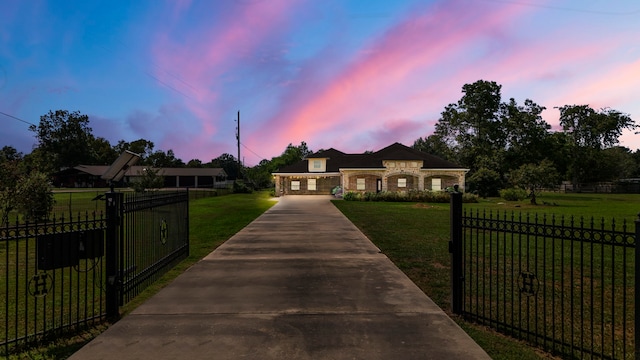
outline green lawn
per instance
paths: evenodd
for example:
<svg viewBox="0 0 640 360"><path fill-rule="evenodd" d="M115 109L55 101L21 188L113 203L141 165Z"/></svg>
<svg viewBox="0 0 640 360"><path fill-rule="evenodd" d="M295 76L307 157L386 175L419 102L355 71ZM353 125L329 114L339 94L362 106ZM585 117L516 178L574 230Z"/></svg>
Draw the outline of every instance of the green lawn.
<svg viewBox="0 0 640 360"><path fill-rule="evenodd" d="M384 253L445 311L449 311L449 204L351 202L335 201L335 205L375 243ZM195 263L208 254L274 204L265 191L249 195L241 194L197 199L190 202L190 257L179 264L122 309L123 314L130 312ZM591 216L630 220L631 230L640 208L640 195L594 194L570 194L548 193L538 198L549 205L531 206L526 202L508 202L497 199L483 199L477 204L464 204L465 209L484 210L507 210L564 215ZM538 359L550 356L521 342L509 338L484 327L471 324L453 317L494 359ZM71 339L62 339L46 347L32 350L15 358L44 359L54 359L65 358L103 331L104 327L90 328ZM97 194L88 193L84 195L61 195L65 199L80 196L89 210L96 207L93 197Z"/></svg>
<svg viewBox="0 0 640 360"><path fill-rule="evenodd" d="M449 230L449 204L392 203L334 201L335 205L357 226L406 274L445 311L450 312L450 256L448 252ZM544 201L547 205L531 206L527 201L519 202L507 202L500 199L482 199L478 204L464 204L465 209L475 211L490 211L503 210L551 216L551 214L568 217L572 215L588 217L594 216L599 223L601 217L605 217L608 225L613 217L619 226L623 218L628 222L628 231L633 231L634 222L640 209L640 195L602 194L570 194L548 193L539 198L540 204ZM456 318L459 324L495 359L537 359L550 356L520 342L506 337L484 327L468 323Z"/></svg>

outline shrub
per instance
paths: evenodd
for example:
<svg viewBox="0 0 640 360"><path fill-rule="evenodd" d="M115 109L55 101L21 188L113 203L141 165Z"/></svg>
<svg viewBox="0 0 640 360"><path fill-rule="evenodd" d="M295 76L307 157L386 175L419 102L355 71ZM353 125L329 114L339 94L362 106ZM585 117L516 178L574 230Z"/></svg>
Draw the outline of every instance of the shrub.
<svg viewBox="0 0 640 360"><path fill-rule="evenodd" d="M361 199L360 193L358 192L349 191L343 194L343 199L347 201L360 201Z"/></svg>
<svg viewBox="0 0 640 360"><path fill-rule="evenodd" d="M378 193L374 192L367 192L363 193L350 191L344 194L344 200L351 201L374 201L397 202L419 202L442 203L446 203L450 202L450 194L443 191L432 191L426 190L422 191L418 190L411 190L406 192L401 192L383 191ZM478 196L466 192L463 196L463 202L468 203L478 203Z"/></svg>
<svg viewBox="0 0 640 360"><path fill-rule="evenodd" d="M478 203L478 196L470 193L464 193L463 196L463 203Z"/></svg>
<svg viewBox="0 0 640 360"><path fill-rule="evenodd" d="M489 197L498 195L498 190L500 186L500 175L495 171L490 169L484 168L480 168L472 175L468 179L471 184L473 189L475 189L480 196L485 197Z"/></svg>
<svg viewBox="0 0 640 360"><path fill-rule="evenodd" d="M500 190L500 197L508 201L520 201L524 199L528 196L527 192L523 189L517 188L506 188L508 189L504 189Z"/></svg>
<svg viewBox="0 0 640 360"><path fill-rule="evenodd" d="M54 197L48 177L43 173L37 171L33 171L28 175L23 177L17 187L17 210L23 215L26 220L37 221L42 221L47 219L55 203Z"/></svg>
<svg viewBox="0 0 640 360"><path fill-rule="evenodd" d="M233 193L251 194L253 191L247 184L243 182L235 181L233 184Z"/></svg>
<svg viewBox="0 0 640 360"><path fill-rule="evenodd" d="M164 178L161 174L161 169L156 169L148 167L150 168L145 168L141 171L138 172L139 177L131 183L131 187L133 188L135 192L156 191L164 186Z"/></svg>

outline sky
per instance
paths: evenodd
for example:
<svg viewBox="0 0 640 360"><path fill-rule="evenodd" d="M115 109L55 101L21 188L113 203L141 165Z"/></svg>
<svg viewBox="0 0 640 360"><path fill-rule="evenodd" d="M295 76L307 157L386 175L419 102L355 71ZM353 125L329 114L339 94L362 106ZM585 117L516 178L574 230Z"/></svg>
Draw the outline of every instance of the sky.
<svg viewBox="0 0 640 360"><path fill-rule="evenodd" d="M39 124L40 116L59 109L88 114L93 134L115 144L121 139L129 142L142 138L154 142L155 150L172 151L182 160L201 159L204 163L225 153L237 156L236 132L238 111L240 115L241 158L248 167L281 154L289 144L305 142L312 151L333 148L350 153L372 152L398 141L410 147L416 139L432 134L444 107L462 98L461 86L481 80L494 81L502 86L502 101L513 98L521 105L527 98L547 108L542 117L558 131L559 106L576 104L621 111L640 124L640 4L635 0L205 0L143 1L5 0L0 3L0 146L12 146L28 154L36 142L28 124ZM626 131L620 144L634 150L640 148L640 135Z"/></svg>

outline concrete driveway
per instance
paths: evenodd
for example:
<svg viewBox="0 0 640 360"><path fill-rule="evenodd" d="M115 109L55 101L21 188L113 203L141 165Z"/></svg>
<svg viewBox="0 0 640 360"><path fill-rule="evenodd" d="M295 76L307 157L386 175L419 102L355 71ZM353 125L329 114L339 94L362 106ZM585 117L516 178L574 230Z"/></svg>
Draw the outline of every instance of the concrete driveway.
<svg viewBox="0 0 640 360"><path fill-rule="evenodd" d="M273 207L134 311L77 352L71 359L291 359L487 359L488 355L390 261L350 222L330 203L331 196L285 196Z"/></svg>

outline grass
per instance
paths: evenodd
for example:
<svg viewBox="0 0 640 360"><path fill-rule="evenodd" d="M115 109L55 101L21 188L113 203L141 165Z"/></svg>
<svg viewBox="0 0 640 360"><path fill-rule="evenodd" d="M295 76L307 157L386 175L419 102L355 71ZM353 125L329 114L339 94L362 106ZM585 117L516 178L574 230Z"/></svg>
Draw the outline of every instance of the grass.
<svg viewBox="0 0 640 360"><path fill-rule="evenodd" d="M538 199L539 205L531 205L528 200L516 202L505 201L498 198L482 199L476 204L465 204L465 209L480 209L523 212L561 216L574 216L577 220L581 217L587 219L594 218L598 221L604 217L606 222L614 218L619 222L626 220L628 224L632 224L637 218L640 213L640 194L569 194L548 192L541 195Z"/></svg>
<svg viewBox="0 0 640 360"><path fill-rule="evenodd" d="M234 194L226 196L200 198L190 201L190 256L181 262L144 290L131 301L121 308L121 314L124 316L155 294L188 268L207 255L225 241L275 204L267 192L256 192L252 194ZM21 353L10 356L9 359L63 359L68 357L107 328L109 324L103 324L82 329L69 337L62 337L37 347L28 349ZM93 203L89 202L95 195L90 192L82 195L71 195L74 202L74 210L78 211L75 205L84 203L91 207Z"/></svg>
<svg viewBox="0 0 640 360"><path fill-rule="evenodd" d="M450 313L450 256L448 252L449 230L449 204L355 202L336 201L335 205L379 247L388 257L443 309ZM519 202L507 202L500 199L483 199L477 204L465 204L463 208L481 211L512 210L516 212L546 214L556 214L560 216L595 217L598 222L600 217L619 220L625 219L629 227L627 231L633 231L633 223L640 208L640 195L602 194L570 194L548 193L539 198L539 202L547 205L531 206L527 201ZM495 359L538 359L552 356L539 350L497 333L487 327L471 324L454 315L454 319Z"/></svg>
<svg viewBox="0 0 640 360"><path fill-rule="evenodd" d="M449 311L449 204L349 202L336 200L335 205L375 243L384 253L445 311ZM124 316L156 293L189 267L201 259L274 204L266 193L255 193L251 195L233 195L200 199L190 202L190 257L184 260L120 310ZM570 195L549 193L539 198L540 203L545 202L549 205L532 206L525 202L506 202L499 199L484 199L478 204L464 204L467 209L509 210L551 214L623 218L633 222L640 208L640 195L592 194L574 194ZM465 322L460 318L454 317L461 327L495 359L533 359L550 358L550 355L523 343L500 334L486 327ZM33 349L12 358L39 359L59 359L68 357L106 328L109 324L84 330L72 338L63 338L39 348ZM85 203L95 206L88 193L85 198Z"/></svg>

